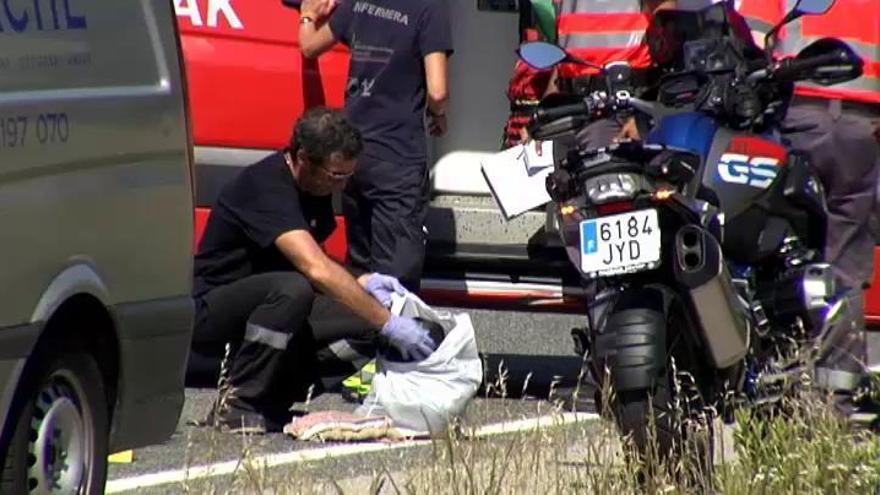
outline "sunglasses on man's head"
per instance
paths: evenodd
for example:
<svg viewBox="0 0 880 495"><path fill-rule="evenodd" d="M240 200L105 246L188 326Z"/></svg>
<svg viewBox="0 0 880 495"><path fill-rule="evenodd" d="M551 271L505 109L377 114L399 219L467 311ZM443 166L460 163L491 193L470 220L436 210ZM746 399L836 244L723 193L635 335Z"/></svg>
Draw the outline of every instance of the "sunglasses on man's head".
<svg viewBox="0 0 880 495"><path fill-rule="evenodd" d="M318 160L309 159L310 164L315 167L321 169L327 178L338 181L348 179L353 176L354 172L340 172L332 171L323 164L317 165L312 164L319 163ZM285 151L285 158L289 164L292 164L293 155L289 149Z"/></svg>

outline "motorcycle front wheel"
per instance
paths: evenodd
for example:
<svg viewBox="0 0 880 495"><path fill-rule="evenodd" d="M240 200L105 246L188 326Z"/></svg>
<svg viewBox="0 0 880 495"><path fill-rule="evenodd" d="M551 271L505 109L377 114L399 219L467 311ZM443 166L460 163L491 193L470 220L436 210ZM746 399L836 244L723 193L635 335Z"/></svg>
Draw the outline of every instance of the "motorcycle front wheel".
<svg viewBox="0 0 880 495"><path fill-rule="evenodd" d="M606 384L603 390L597 391L597 402L606 416L614 420L632 457L638 460L641 477L650 479L663 470L686 482L707 488L711 487L714 447L714 415L707 406L715 402L705 378L711 372L699 358L700 354L693 346L688 345L687 328L676 315L674 308L667 308L666 329L666 357L650 387L617 391L605 378L603 371L594 367L594 376L599 384ZM643 312L645 308L631 308L614 313L622 320L628 319L627 311ZM613 361L604 363L613 368Z"/></svg>

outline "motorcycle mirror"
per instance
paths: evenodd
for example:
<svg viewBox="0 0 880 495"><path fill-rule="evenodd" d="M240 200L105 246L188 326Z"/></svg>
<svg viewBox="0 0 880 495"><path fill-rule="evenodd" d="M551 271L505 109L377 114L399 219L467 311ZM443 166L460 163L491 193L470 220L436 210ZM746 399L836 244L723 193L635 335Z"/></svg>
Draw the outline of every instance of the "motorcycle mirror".
<svg viewBox="0 0 880 495"><path fill-rule="evenodd" d="M820 15L826 13L834 4L836 0L798 0L794 8L786 14L786 16L765 35L764 44L767 53L768 59L772 59L772 39L783 26L805 15Z"/></svg>
<svg viewBox="0 0 880 495"><path fill-rule="evenodd" d="M560 47L554 44L541 41L535 41L522 44L517 51L519 58L532 67L538 70L543 70L550 69L568 58L568 54Z"/></svg>
<svg viewBox="0 0 880 495"><path fill-rule="evenodd" d="M835 0L799 0L793 10L798 12L799 16L806 15L818 15L826 13L833 5Z"/></svg>
<svg viewBox="0 0 880 495"><path fill-rule="evenodd" d="M542 41L525 42L518 48L517 53L520 59L533 68L537 70L544 70L549 69L563 62L568 62L599 69L601 70L601 67L573 56L557 45Z"/></svg>
<svg viewBox="0 0 880 495"><path fill-rule="evenodd" d="M646 167L646 171L650 176L662 178L674 184L686 184L691 180L699 169L701 164L701 157L695 153L690 151L666 149L660 152L650 160Z"/></svg>
<svg viewBox="0 0 880 495"><path fill-rule="evenodd" d="M859 56L847 43L835 38L822 38L812 43L799 52L794 60L807 60L819 57L828 58L832 61L822 64L810 70L805 76L807 80L823 86L828 86L856 79L862 75L864 62Z"/></svg>

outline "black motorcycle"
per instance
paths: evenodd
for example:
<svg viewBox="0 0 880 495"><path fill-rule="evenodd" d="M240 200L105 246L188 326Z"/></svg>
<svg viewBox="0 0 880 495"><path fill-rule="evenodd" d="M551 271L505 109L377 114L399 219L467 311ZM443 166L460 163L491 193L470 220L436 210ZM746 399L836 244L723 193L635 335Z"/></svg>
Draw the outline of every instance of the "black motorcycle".
<svg viewBox="0 0 880 495"><path fill-rule="evenodd" d="M674 452L695 440L701 456L711 456L711 413L729 411L731 406L775 401L786 388L810 372L826 336L846 302L836 290L830 266L823 262L826 211L822 187L812 172L804 155L786 148L782 123L795 81L808 80L827 86L860 77L862 62L852 49L838 39L822 39L805 48L797 57L776 61L753 43L748 30L736 29L737 18L724 3L696 11L675 10L658 12L652 20L647 39L663 71L652 101L634 97L627 84L631 70L625 62L603 67L609 90L589 94L573 103L537 109L530 128L535 139L556 139L576 132L597 118L633 115L648 122L651 130L643 142L624 142L601 149L574 148L558 161L546 184L556 205L559 229L570 259L597 295L589 305L589 326L579 339L589 358L590 371L597 384L611 384L604 406L612 413L621 431L643 450L655 434L662 453ZM583 63L553 44L534 42L521 45L520 58L542 70L560 63ZM823 14L834 0L802 0L773 31L801 16ZM694 423L703 423L702 434L695 434Z"/></svg>

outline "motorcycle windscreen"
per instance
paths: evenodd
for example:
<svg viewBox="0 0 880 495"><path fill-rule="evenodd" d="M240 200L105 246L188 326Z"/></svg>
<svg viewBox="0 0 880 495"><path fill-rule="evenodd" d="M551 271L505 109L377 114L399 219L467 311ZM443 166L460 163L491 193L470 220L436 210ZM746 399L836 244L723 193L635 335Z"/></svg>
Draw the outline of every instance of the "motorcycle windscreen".
<svg viewBox="0 0 880 495"><path fill-rule="evenodd" d="M678 149L689 150L698 154L704 161L708 158L719 123L709 116L698 112L689 112L670 115L660 120L647 137L646 142L650 144L658 144Z"/></svg>
<svg viewBox="0 0 880 495"><path fill-rule="evenodd" d="M679 71L692 69L694 65L687 47L696 44L712 44L726 40L732 41L730 47L744 57L749 58L762 56L763 52L754 42L749 28L744 18L724 2L720 2L704 8L688 9L680 7L676 9L658 11L653 17L646 33L646 41L653 61L660 67L667 70Z"/></svg>

